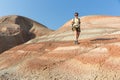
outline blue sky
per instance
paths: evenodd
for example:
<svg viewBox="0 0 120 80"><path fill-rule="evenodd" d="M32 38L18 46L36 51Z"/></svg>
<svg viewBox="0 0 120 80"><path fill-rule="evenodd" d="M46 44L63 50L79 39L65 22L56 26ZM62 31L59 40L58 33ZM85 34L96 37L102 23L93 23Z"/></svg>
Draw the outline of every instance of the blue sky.
<svg viewBox="0 0 120 80"><path fill-rule="evenodd" d="M79 14L80 18L81 16L96 15L107 15L116 16L120 16L120 0L1 0L0 3L0 16L15 15L19 15L27 17L32 19L47 26L48 28L53 29L55 30L59 28L65 23L69 20L73 18L74 16L73 17L74 12L79 12L80 16Z"/></svg>

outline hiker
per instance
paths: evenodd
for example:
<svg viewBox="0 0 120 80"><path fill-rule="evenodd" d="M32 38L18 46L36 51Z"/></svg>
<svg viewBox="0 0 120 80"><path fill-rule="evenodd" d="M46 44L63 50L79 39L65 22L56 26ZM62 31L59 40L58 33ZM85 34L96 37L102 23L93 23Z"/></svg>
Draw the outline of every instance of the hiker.
<svg viewBox="0 0 120 80"><path fill-rule="evenodd" d="M72 31L74 31L75 39L74 43L77 44L79 44L78 41L79 36L81 31L80 28L80 18L78 17L79 15L79 13L75 12L74 16L76 17L72 19L72 24L71 22L72 26Z"/></svg>

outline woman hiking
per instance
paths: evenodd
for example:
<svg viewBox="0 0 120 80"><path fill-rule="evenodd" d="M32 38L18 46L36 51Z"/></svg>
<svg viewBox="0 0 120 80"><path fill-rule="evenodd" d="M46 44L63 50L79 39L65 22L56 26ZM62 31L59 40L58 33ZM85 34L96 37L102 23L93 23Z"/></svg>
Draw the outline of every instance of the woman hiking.
<svg viewBox="0 0 120 80"><path fill-rule="evenodd" d="M71 22L72 26L72 31L74 31L74 33L75 39L74 44L79 44L78 39L81 31L80 26L80 22L81 24L80 19L78 16L79 16L79 13L75 12L74 14L74 18L72 20L72 24Z"/></svg>

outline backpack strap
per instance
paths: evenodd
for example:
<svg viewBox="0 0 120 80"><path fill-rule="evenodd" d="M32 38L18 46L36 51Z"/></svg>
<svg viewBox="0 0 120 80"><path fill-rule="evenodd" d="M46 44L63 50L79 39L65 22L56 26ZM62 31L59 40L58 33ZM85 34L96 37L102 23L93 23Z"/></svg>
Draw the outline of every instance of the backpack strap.
<svg viewBox="0 0 120 80"><path fill-rule="evenodd" d="M79 22L79 25L81 23L80 20L80 18L78 18Z"/></svg>

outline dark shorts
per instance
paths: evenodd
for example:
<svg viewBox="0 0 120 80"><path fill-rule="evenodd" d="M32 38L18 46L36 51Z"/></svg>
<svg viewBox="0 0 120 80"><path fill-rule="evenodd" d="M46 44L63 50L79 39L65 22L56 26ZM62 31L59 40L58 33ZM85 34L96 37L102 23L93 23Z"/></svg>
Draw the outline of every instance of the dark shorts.
<svg viewBox="0 0 120 80"><path fill-rule="evenodd" d="M73 27L72 30L73 31L77 30L75 31L80 32L81 32L80 27L76 28L77 27Z"/></svg>

